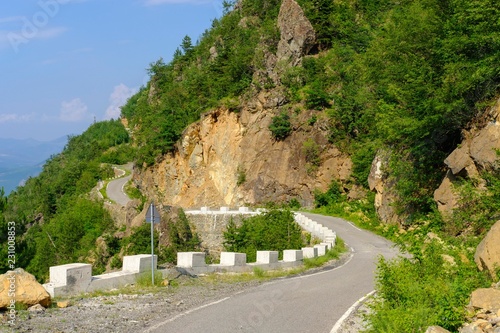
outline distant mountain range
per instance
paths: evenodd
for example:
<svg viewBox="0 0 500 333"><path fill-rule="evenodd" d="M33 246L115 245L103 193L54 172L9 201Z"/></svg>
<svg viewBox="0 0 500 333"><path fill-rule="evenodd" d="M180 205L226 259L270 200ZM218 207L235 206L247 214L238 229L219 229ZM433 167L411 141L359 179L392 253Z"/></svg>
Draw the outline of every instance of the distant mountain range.
<svg viewBox="0 0 500 333"><path fill-rule="evenodd" d="M8 194L18 186L21 185L30 177L36 176L41 170L46 160L53 155L61 152L67 142L66 136L50 141L40 141L32 139L23 139L25 140L0 138L0 187L4 187L6 194Z"/></svg>

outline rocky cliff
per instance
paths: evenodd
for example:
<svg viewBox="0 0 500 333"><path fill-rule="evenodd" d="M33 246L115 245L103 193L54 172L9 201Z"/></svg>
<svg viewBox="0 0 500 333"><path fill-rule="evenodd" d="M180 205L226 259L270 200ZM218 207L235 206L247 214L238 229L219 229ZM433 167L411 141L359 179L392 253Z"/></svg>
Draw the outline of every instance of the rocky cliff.
<svg viewBox="0 0 500 333"><path fill-rule="evenodd" d="M254 81L271 77L276 87L267 91L254 87L246 97L241 99L238 112L231 112L223 107L205 113L198 122L191 125L185 130L174 152L164 156L152 167L136 171L134 181L143 193L165 204L186 207L255 204L271 201L286 201L295 198L305 205L312 205L314 189L326 190L333 179L345 182L350 176L352 165L350 158L328 142L328 121L319 114L316 122L312 126L308 121L317 111L303 110L293 115L291 120L293 127L292 134L284 140L276 142L268 128L273 117L283 111L290 113L290 106L280 84L277 73L285 66L300 66L302 58L314 47L314 30L298 4L293 0L284 0L281 6L278 21L281 36L276 53L264 52L265 68L254 73ZM320 162L312 167L307 162L303 143L308 139L312 139Z"/></svg>
<svg viewBox="0 0 500 333"><path fill-rule="evenodd" d="M295 121L296 127L291 136L282 141L274 141L268 128L272 117L280 108L276 106L265 106L270 101L265 94L261 94L253 101L258 107L245 106L240 113L234 113L224 109L218 109L205 114L200 121L187 128L175 152L164 156L159 163L136 174L135 181L138 186L148 197L152 197L165 204L187 207L254 204L272 201L286 201L296 197L303 205L311 205L313 201L313 193L315 189L326 190L332 179L346 181L350 175L352 164L349 158L327 142L327 129L320 120L312 127L305 124L308 117L305 113L298 116ZM311 171L307 164L303 144L308 138L313 138L320 150L321 163L317 170Z"/></svg>

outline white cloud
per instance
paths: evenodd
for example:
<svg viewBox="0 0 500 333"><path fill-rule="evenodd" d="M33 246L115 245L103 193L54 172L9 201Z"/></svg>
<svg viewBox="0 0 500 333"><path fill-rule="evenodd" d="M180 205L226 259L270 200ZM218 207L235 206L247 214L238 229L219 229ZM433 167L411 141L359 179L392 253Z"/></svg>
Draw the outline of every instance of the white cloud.
<svg viewBox="0 0 500 333"><path fill-rule="evenodd" d="M0 123L15 122L24 122L29 121L34 118L34 114L26 114L20 115L12 113L8 114L0 114Z"/></svg>
<svg viewBox="0 0 500 333"><path fill-rule="evenodd" d="M40 30L35 38L42 39L48 39L57 37L61 35L68 30L64 27L54 27L52 28L51 28Z"/></svg>
<svg viewBox="0 0 500 333"><path fill-rule="evenodd" d="M86 104L82 102L80 98L76 98L68 102L64 101L61 103L61 107L59 119L65 122L77 122L84 119L88 114L88 108Z"/></svg>
<svg viewBox="0 0 500 333"><path fill-rule="evenodd" d="M121 111L121 107L126 103L129 98L137 92L137 88L128 88L125 84L121 83L120 85L114 87L114 91L111 94L109 98L110 105L108 107L105 114L105 119L109 119L114 118L116 119L120 117Z"/></svg>

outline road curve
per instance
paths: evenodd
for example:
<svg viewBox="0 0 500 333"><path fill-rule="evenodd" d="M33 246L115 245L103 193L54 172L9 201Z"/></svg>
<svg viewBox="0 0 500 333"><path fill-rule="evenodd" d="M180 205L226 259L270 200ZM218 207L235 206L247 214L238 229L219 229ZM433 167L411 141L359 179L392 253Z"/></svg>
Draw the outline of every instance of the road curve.
<svg viewBox="0 0 500 333"><path fill-rule="evenodd" d="M351 258L342 266L315 274L276 280L241 292L213 303L204 305L172 318L160 319L143 332L152 333L168 332L187 333L201 332L208 333L252 332L265 333L271 332L302 333L310 332L319 333L329 333L335 324L354 303L374 289L374 277L377 259L381 255L389 259L399 254L390 242L369 232L360 229L342 219L312 214L303 214L335 231L353 250Z"/></svg>
<svg viewBox="0 0 500 333"><path fill-rule="evenodd" d="M126 183L130 180L132 176L128 175L129 176L119 178L111 181L108 184L106 190L108 198L117 203L124 206L131 200L128 196L124 191L124 187ZM132 164L127 164L127 165L119 167L129 170L132 168Z"/></svg>

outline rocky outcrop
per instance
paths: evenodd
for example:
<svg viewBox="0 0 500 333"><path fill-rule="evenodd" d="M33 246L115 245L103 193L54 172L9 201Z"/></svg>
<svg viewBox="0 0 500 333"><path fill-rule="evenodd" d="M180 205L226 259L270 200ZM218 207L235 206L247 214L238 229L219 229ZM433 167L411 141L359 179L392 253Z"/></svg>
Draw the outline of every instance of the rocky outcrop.
<svg viewBox="0 0 500 333"><path fill-rule="evenodd" d="M7 273L0 275L0 308L6 308L10 305L11 299L14 299L16 303L24 305L29 307L38 304L44 307L48 307L51 303L51 299L48 293L40 283L38 283L34 276L20 268L18 268L13 271L8 271ZM12 290L15 290L15 296L11 297L8 293ZM15 276L15 280L11 278Z"/></svg>
<svg viewBox="0 0 500 333"><path fill-rule="evenodd" d="M395 189L394 189L396 182L393 178L389 177L388 169L388 165L390 157L390 152L386 151L380 150L373 160L368 180L369 187L371 191L375 192L375 199L374 203L377 214L381 221L388 224L397 224L401 222L403 218L398 214L394 205L397 200L397 195Z"/></svg>
<svg viewBox="0 0 500 333"><path fill-rule="evenodd" d="M303 125L311 115L306 112L301 113L296 121L296 128L289 137L282 141L274 141L268 127L275 112L279 109L280 97L271 93L262 93L243 107L239 113L234 113L224 109L218 109L203 115L200 121L189 126L184 132L175 152L164 156L163 160L148 169L136 172L134 181L141 191L161 204L185 207L216 206L233 206L264 203L271 201L287 201L295 197L304 205L311 205L313 201L313 193L315 189L326 190L334 178L345 184L351 173L352 163L349 157L342 153L328 142L328 127L319 121L312 127ZM312 171L308 167L302 143L311 137L319 147L320 166Z"/></svg>
<svg viewBox="0 0 500 333"><path fill-rule="evenodd" d="M477 248L475 254L474 259L478 267L481 271L485 270L489 271L492 277L495 278L496 276L496 270L500 268L500 221L497 221L492 227L485 237L481 242Z"/></svg>
<svg viewBox="0 0 500 333"><path fill-rule="evenodd" d="M500 151L500 99L495 106L485 112L482 116L477 118L476 122L469 131L464 131L464 140L444 161L449 170L445 178L439 188L434 192L434 198L438 205L440 212L445 216L450 215L457 204L459 197L453 190L453 184L456 177L474 178L479 177L480 171L493 171L499 169L499 163L497 151Z"/></svg>
<svg viewBox="0 0 500 333"><path fill-rule="evenodd" d="M293 67L301 62L303 56L309 53L314 46L316 39L314 29L301 8L295 0L283 0L278 17L278 25L281 35L276 55L279 61L288 61Z"/></svg>

